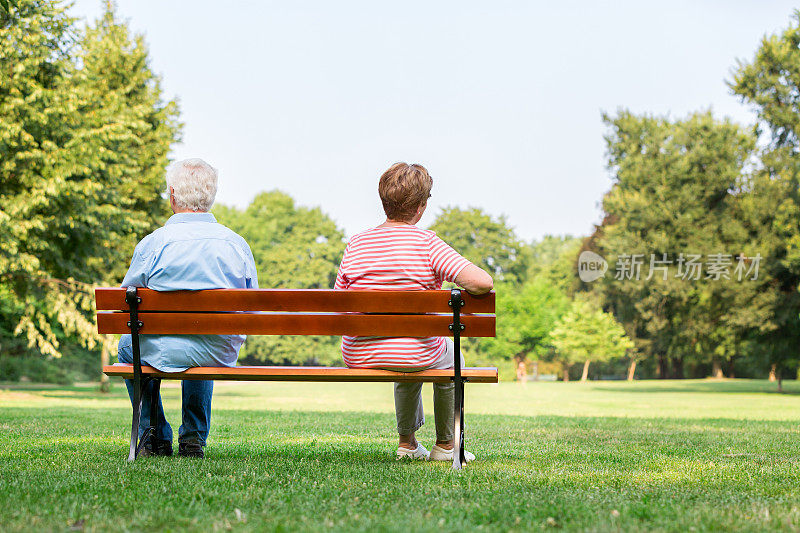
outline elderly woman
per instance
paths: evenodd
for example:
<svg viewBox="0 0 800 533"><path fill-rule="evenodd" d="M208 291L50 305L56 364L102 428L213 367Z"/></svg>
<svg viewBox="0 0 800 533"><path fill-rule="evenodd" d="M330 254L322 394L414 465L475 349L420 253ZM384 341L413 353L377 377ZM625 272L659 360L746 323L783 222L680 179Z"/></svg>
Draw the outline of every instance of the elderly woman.
<svg viewBox="0 0 800 533"><path fill-rule="evenodd" d="M346 247L335 284L335 289L390 290L440 290L444 281L453 282L474 294L482 294L494 288L490 275L461 256L432 232L415 227L426 209L432 186L432 179L425 168L417 164L395 163L380 177L378 190L387 219L383 224L355 235ZM356 337L344 336L342 343L343 358L348 367L412 371L453 368L455 358L452 340L444 337L416 338ZM417 442L414 434L424 423L420 383L395 383L394 394L399 441L397 459L406 458L452 461L454 430L454 384L434 383L434 403L436 442L430 452ZM474 455L466 451L467 461L474 459Z"/></svg>

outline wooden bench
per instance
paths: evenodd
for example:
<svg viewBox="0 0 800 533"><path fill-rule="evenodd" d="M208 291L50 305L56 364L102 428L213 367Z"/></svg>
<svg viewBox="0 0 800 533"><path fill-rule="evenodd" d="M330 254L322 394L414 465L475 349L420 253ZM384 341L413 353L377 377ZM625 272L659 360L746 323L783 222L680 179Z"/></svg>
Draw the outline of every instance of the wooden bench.
<svg viewBox="0 0 800 533"><path fill-rule="evenodd" d="M139 334L236 334L259 335L337 335L411 337L452 336L456 354L460 353L460 337L490 337L495 335L495 296L493 292L478 297L459 290L415 291L345 291L323 290L241 289L164 292L131 288L99 288L95 290L98 332L104 334L131 334L134 363L103 366L104 374L134 380L134 397L129 460L134 461L148 436L157 430L151 426L139 440L138 432L142 393L149 382L153 382L151 406L157 405L161 380L315 381L358 382L455 382L455 449L453 467L459 469L464 465L464 382L498 383L497 368L460 368L412 372L322 367L241 366L235 367L197 367L176 373L165 373L141 364Z"/></svg>

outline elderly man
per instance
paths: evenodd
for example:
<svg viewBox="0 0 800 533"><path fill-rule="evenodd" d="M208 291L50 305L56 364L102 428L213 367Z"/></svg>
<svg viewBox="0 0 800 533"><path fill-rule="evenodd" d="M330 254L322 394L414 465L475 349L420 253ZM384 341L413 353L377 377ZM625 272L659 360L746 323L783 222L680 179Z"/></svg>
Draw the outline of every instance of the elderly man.
<svg viewBox="0 0 800 533"><path fill-rule="evenodd" d="M144 287L160 291L191 290L226 288L257 288L257 276L252 252L243 238L219 223L209 211L215 199L218 179L218 171L200 159L189 159L171 164L166 177L170 205L174 213L163 226L141 240L134 252L130 267L121 286ZM179 372L195 366L235 366L239 350L245 339L243 335L141 335L141 362L164 372ZM210 426L211 404L213 381L184 381L182 385L182 424L179 429L179 456L202 458ZM157 406L158 432L145 443L140 455L172 455L172 430L165 418L160 398ZM139 432L140 438L150 424L150 390L144 390ZM130 335L123 335L119 343L118 360L130 364L133 360ZM126 380L129 395L133 398L132 380Z"/></svg>

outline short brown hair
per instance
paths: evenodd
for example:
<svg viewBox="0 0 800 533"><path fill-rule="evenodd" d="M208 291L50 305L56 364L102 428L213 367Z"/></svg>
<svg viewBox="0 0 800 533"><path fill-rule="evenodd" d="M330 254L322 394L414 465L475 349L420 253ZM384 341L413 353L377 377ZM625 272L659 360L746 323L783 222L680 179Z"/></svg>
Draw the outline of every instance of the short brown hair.
<svg viewBox="0 0 800 533"><path fill-rule="evenodd" d="M378 190L387 218L393 220L408 221L414 217L419 207L425 203L429 197L433 181L427 170L419 164L410 164L399 162L391 166L380 178Z"/></svg>

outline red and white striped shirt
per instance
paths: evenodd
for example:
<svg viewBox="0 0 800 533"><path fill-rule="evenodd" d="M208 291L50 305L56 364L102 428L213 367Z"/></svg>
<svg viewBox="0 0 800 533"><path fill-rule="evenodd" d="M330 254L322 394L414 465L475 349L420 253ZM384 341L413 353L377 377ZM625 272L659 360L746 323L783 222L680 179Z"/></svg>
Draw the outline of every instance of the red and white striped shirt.
<svg viewBox="0 0 800 533"><path fill-rule="evenodd" d="M335 289L382 290L440 290L444 281L452 282L469 262L429 230L423 230L412 225L371 228L352 237L345 250L335 284ZM412 338L408 337L363 337L343 336L342 345L343 360L348 367L377 368L383 367L416 370L427 368L434 364L443 356L446 346L443 337Z"/></svg>

